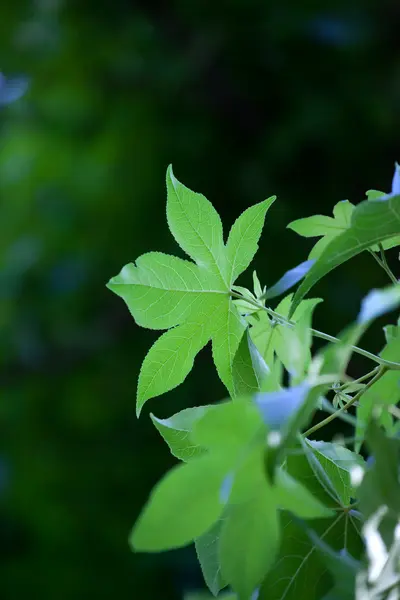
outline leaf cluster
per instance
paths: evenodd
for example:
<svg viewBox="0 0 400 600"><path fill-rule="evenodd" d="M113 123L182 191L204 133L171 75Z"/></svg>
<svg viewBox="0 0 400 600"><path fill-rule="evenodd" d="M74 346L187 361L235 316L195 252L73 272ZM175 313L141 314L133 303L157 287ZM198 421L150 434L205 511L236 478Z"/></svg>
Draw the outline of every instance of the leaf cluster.
<svg viewBox="0 0 400 600"><path fill-rule="evenodd" d="M400 598L400 574L398 530L400 507L399 459L400 409L400 321L385 328L385 344L378 356L356 345L373 320L400 307L400 287L387 261L385 251L400 244L400 216L399 173L397 164L391 193L367 192L368 199L355 206L346 200L334 206L334 218L319 215L296 221L288 226L301 236L321 238L312 250L309 259L285 273L277 283L264 287L254 272L252 291L236 284L237 278L248 268L256 252L268 210L275 200L274 196L247 209L234 223L225 242L219 214L205 197L190 190L177 180L170 166L167 172L167 221L172 234L188 260L152 251L137 258L108 283L108 287L124 300L138 326L164 331L143 360L137 388L137 415L147 401L181 385L193 367L196 354L211 341L213 360L218 374L227 389L228 398L222 402L188 408L168 418L150 417L178 462L154 488L131 533L130 542L134 551L159 552L194 543L205 581L212 595L227 599L252 600ZM304 297L329 271L366 249L390 276L391 284L380 290L373 289L362 301L358 316L337 338L312 328L313 312L322 299ZM315 440L310 437L336 418L354 426L354 436L349 440ZM354 351L375 362L376 367L354 381L347 373ZM313 355L312 341L317 335L328 343ZM301 281L295 295L286 292ZM284 296L275 307L268 304L279 296Z"/></svg>

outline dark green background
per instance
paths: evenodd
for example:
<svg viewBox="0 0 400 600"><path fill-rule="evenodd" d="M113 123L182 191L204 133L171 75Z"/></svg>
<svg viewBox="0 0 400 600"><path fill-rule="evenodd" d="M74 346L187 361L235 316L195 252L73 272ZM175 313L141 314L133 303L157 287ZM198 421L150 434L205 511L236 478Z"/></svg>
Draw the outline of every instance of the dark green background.
<svg viewBox="0 0 400 600"><path fill-rule="evenodd" d="M5 74L26 73L33 81L26 98L0 111L0 323L1 389L0 412L0 597L5 600L180 599L184 590L201 582L191 550L157 556L131 554L127 542L128 533L150 489L172 461L145 411L138 423L135 417L136 382L141 361L157 334L137 328L120 299L106 290L105 283L125 264L150 249L181 254L168 231L165 216L165 170L170 161L179 180L212 199L227 228L244 208L276 193L279 199L270 211L256 264L262 283L272 284L284 271L305 259L311 244L284 228L291 220L317 212L329 214L335 202L347 198L358 203L370 187L389 191L394 161L399 158L400 105L399 2L264 0L137 2L125 0L14 0L0 7L0 68ZM355 315L364 292L387 281L369 256L356 258L319 284L315 292L326 300L316 311L317 327L334 334ZM220 400L225 393L211 365L210 351L202 351L188 380L175 391L148 404L160 418L180 408ZM376 351L383 342L379 332L364 342ZM398 271L396 250L391 265ZM355 362L355 373L365 365Z"/></svg>

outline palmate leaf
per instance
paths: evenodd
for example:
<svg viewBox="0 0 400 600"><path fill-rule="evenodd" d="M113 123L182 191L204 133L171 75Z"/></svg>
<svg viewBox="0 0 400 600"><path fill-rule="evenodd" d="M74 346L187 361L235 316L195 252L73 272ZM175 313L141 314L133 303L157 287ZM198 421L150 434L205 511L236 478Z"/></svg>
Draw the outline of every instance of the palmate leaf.
<svg viewBox="0 0 400 600"><path fill-rule="evenodd" d="M288 473L309 489L314 498L319 500L326 506L334 510L336 514L328 518L313 520L310 524L311 530L331 548L338 551L345 549L357 559L362 549L359 522L350 507L352 488L349 467L352 458L357 461L353 453L343 456L339 449L335 452L331 447L315 449L314 443L305 442L305 454L287 455L286 466ZM304 525L291 513L284 511L281 516L282 522L282 543L278 558L265 579L260 591L259 600L319 600L334 586L334 581L321 556L316 541L310 538Z"/></svg>
<svg viewBox="0 0 400 600"><path fill-rule="evenodd" d="M333 580L318 551L317 544L310 539L307 533L299 523L290 513L284 512L281 517L282 543L278 559L264 581L259 594L259 600L320 600L334 585ZM349 514L342 513L332 518L312 521L312 529L332 548L339 551L345 548L352 554L359 555L362 547L361 540L355 519Z"/></svg>
<svg viewBox="0 0 400 600"><path fill-rule="evenodd" d="M128 264L107 286L125 301L133 317L139 325L154 329L169 329L154 344L145 358L140 372L137 395L137 414L148 399L162 394L182 383L191 369L196 355L212 339L214 361L219 375L232 397L249 390L248 377L240 372L241 362L237 362L239 373L233 367L234 359L247 326L245 319L240 315L230 296L230 289L237 276L249 265L257 250L266 212L274 201L274 197L249 208L234 222L225 247L221 221L213 206L205 197L190 190L178 181L169 166L167 173L167 221L175 240L194 262L156 252L147 253L138 258L135 264Z"/></svg>
<svg viewBox="0 0 400 600"><path fill-rule="evenodd" d="M299 287L295 294L290 314L293 314L300 302L308 291L325 275L335 268L356 255L380 242L382 242L400 234L400 195L382 199L362 201L353 211L350 227L330 241Z"/></svg>

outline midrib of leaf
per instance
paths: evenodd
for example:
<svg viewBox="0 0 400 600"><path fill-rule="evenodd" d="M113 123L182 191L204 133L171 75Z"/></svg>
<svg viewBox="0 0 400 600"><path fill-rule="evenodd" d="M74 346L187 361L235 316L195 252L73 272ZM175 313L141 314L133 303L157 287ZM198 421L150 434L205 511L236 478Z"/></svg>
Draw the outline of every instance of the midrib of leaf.
<svg viewBox="0 0 400 600"><path fill-rule="evenodd" d="M230 282L230 286L234 283L233 274L235 270L236 263L236 259L238 255L238 250L240 246L240 244L238 244L235 250L234 257L233 261L231 266L229 266L230 270L230 274L229 276ZM244 233L242 233L242 239L245 238L248 231L253 225L255 221L259 219L259 215L258 213L256 214L251 222L247 224L246 228ZM227 242L228 244L229 239L229 237ZM226 248L227 244L226 246L225 244L225 250Z"/></svg>
<svg viewBox="0 0 400 600"><path fill-rule="evenodd" d="M187 220L196 236L202 243L212 258L213 262L217 269L219 275L223 283L227 290L229 290L229 287L221 270L218 259L214 254L213 250L208 245L193 224L189 214L184 204L178 194L174 187L174 192L176 196L182 210L186 216ZM212 234L214 239L214 226L212 226ZM199 207L199 201L196 196L196 202ZM221 244L221 245L223 249L223 245ZM200 208L199 211L200 214Z"/></svg>

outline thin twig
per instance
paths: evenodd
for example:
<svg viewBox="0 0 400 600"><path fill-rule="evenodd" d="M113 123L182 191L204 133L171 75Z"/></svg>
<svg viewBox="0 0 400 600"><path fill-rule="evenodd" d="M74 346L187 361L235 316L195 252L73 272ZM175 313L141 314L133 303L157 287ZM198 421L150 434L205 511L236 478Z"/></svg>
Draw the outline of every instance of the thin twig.
<svg viewBox="0 0 400 600"><path fill-rule="evenodd" d="M296 326L294 322L289 320L270 308L264 306L256 300L252 300L249 298L245 298L241 295L231 290L230 292L231 296L244 300L258 308L260 310L264 310L277 321L284 326L292 327ZM352 345L351 347L352 351L357 353L375 362L392 370L400 370L400 363L386 360L364 349ZM320 338L333 343L339 343L340 339L320 331L313 328L309 328L313 336Z"/></svg>
<svg viewBox="0 0 400 600"><path fill-rule="evenodd" d="M389 369L385 365L381 365L381 366L376 374L366 385L363 389L358 392L355 396L339 409L334 413L330 415L326 418L310 428L303 434L306 437L328 424L339 416L342 412L346 411L361 398L361 396L381 378Z"/></svg>
<svg viewBox="0 0 400 600"><path fill-rule="evenodd" d="M370 249L369 250L370 253L374 258L379 265L387 274L392 282L392 283L397 284L399 283L397 279L391 270L387 262L384 250L381 244L379 244L380 254L380 259L375 252Z"/></svg>
<svg viewBox="0 0 400 600"><path fill-rule="evenodd" d="M337 387L332 390L336 392L345 390L346 388L347 387L353 384L357 384L362 382L374 376L379 369L379 365L372 370L366 374L357 379L349 381L348 381Z"/></svg>

